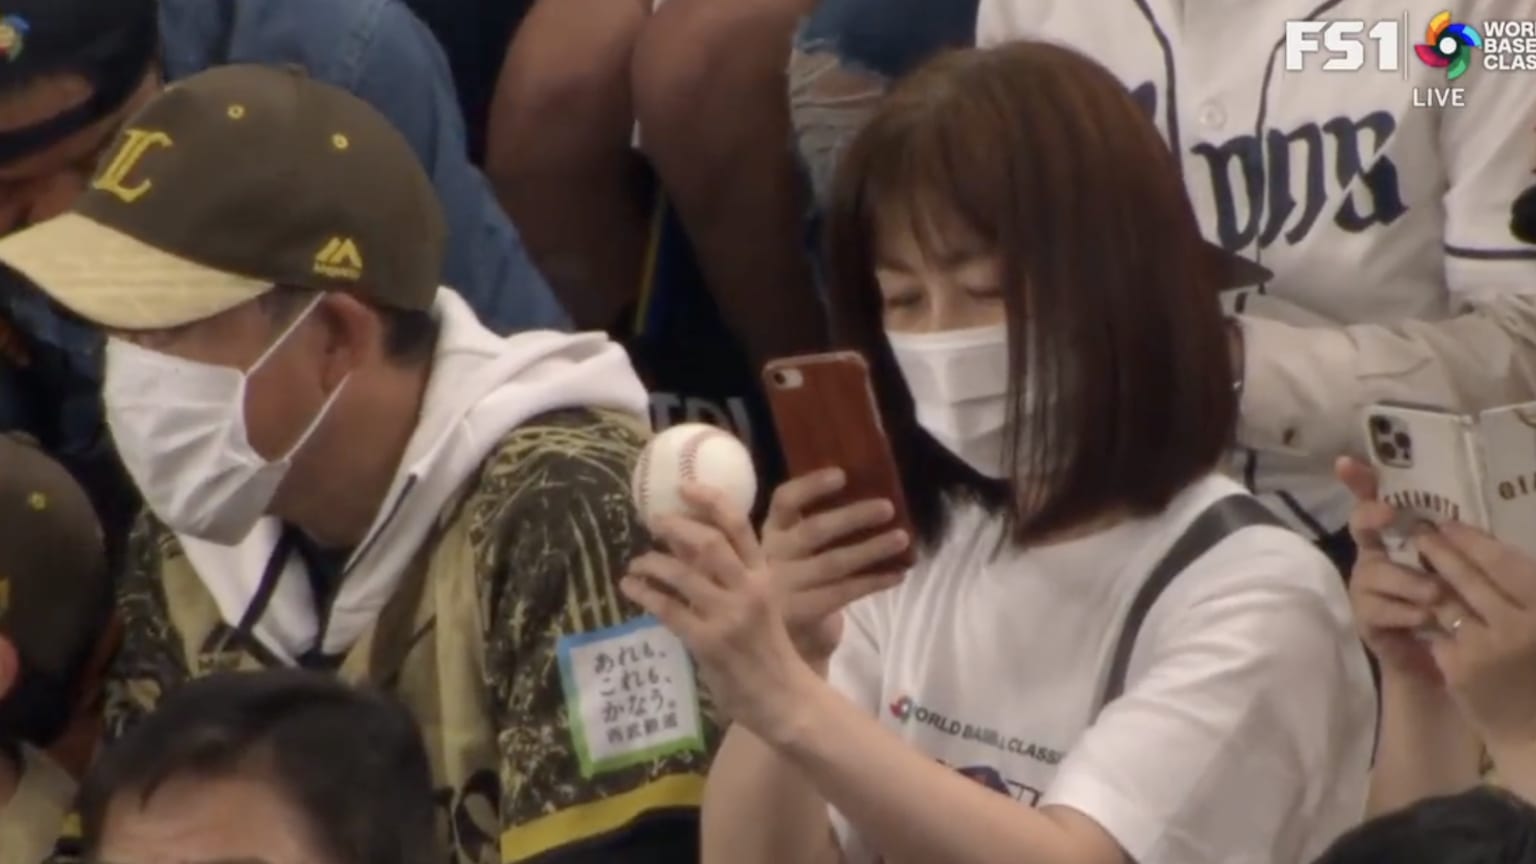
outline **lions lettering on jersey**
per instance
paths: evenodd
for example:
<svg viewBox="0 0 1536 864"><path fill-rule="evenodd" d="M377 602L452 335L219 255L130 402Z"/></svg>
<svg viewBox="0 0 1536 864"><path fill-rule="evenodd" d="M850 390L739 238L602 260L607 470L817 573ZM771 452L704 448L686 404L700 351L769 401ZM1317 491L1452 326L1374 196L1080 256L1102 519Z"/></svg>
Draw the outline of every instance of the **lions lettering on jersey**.
<svg viewBox="0 0 1536 864"><path fill-rule="evenodd" d="M1227 249L1269 248L1281 239L1293 247L1306 239L1321 219L1328 219L1337 229L1357 234L1397 221L1407 210L1398 182L1399 166L1382 152L1397 129L1397 119L1388 111L1373 111L1357 119L1335 117L1319 122L1302 123L1291 129L1268 129L1263 139L1249 132L1221 141L1199 141L1189 149L1205 163L1216 205L1214 239ZM1133 88L1133 96L1155 121L1159 96L1156 83L1148 81ZM1347 191L1341 199L1331 195L1330 180Z"/></svg>

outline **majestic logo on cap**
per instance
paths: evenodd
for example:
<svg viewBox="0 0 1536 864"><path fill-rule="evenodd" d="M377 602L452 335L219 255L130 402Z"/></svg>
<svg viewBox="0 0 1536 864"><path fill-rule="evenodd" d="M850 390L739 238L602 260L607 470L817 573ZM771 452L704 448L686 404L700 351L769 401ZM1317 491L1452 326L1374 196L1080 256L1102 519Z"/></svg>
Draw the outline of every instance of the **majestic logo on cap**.
<svg viewBox="0 0 1536 864"><path fill-rule="evenodd" d="M361 279L364 265L362 257L353 240L345 237L337 236L331 238L315 256L313 269L316 274L332 278L355 281Z"/></svg>
<svg viewBox="0 0 1536 864"><path fill-rule="evenodd" d="M151 190L153 183L146 179L135 185L130 185L130 177L149 150L158 147L173 147L173 140L164 132L141 129L128 129L124 134L120 148L107 162L90 186L94 189L109 193L130 205Z"/></svg>
<svg viewBox="0 0 1536 864"><path fill-rule="evenodd" d="M25 46L25 38L30 29L29 23L23 18L17 15L0 16L0 56L10 63L19 59Z"/></svg>

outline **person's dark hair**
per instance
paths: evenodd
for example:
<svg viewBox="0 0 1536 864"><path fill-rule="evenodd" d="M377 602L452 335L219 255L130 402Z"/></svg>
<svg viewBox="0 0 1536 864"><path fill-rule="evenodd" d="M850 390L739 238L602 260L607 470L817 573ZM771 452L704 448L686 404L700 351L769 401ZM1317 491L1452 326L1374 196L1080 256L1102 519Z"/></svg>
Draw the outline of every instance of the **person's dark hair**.
<svg viewBox="0 0 1536 864"><path fill-rule="evenodd" d="M0 94L12 94L48 77L77 74L90 85L92 93L83 102L35 125L0 133L0 162L9 162L52 146L121 109L145 81L157 62L160 44L157 0L115 0L106 4L71 2L60 0L10 0L4 10L16 43L9 57L0 66Z"/></svg>
<svg viewBox="0 0 1536 864"><path fill-rule="evenodd" d="M172 692L144 722L106 752L83 783L80 804L85 850L94 856L99 850L108 809L128 796L143 805L166 783L175 780L253 776L270 781L287 802L306 818L312 836L333 864L438 864L446 858L437 835L430 766L419 731L408 711L382 694L352 688L322 673L287 669L222 674L196 680Z"/></svg>
<svg viewBox="0 0 1536 864"><path fill-rule="evenodd" d="M1525 190L1516 200L1512 208L1511 217L1511 231L1517 238L1526 243L1536 244L1536 184Z"/></svg>
<svg viewBox="0 0 1536 864"><path fill-rule="evenodd" d="M1457 795L1428 799L1404 809L1373 819L1343 835L1313 864L1536 864L1536 810L1516 796L1490 786Z"/></svg>
<svg viewBox="0 0 1536 864"><path fill-rule="evenodd" d="M840 343L868 357L918 533L930 547L943 533L947 500L968 496L1005 515L1019 540L1061 529L1119 507L1139 516L1159 511L1187 484L1214 467L1232 441L1237 409L1227 337L1217 298L1221 277L1212 268L1174 156L1126 89L1103 67L1064 46L1025 41L985 50L944 53L896 85L851 145L840 166L827 216L826 240L834 330ZM952 225L1001 255L1011 360L1010 387L1013 483L987 481L948 453L916 425L913 405L883 331L881 294L875 276L882 226L908 219L926 254L955 253ZM1060 405L1021 425L1025 364L1034 362L1046 397ZM1042 484L1021 482L1027 476L1051 478Z"/></svg>
<svg viewBox="0 0 1536 864"><path fill-rule="evenodd" d="M390 308L369 303L370 308L382 318L384 330L384 352L387 358L398 365L412 367L423 365L432 358L440 328L438 319L429 311ZM258 302L276 320L285 320L296 314L315 298L315 292L307 289L281 286L259 297Z"/></svg>

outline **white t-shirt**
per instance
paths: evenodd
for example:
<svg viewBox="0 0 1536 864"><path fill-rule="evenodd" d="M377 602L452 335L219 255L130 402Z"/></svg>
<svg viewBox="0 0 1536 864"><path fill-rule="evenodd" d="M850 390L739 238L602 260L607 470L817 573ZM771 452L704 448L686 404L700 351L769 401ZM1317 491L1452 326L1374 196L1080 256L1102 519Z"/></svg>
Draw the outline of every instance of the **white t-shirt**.
<svg viewBox="0 0 1536 864"><path fill-rule="evenodd" d="M1265 289L1269 298L1243 307L1294 324L1394 323L1410 319L1437 320L1459 312L1465 298L1536 290L1536 250L1515 240L1509 228L1511 203L1531 182L1536 156L1536 72L1488 71L1480 61L1454 84L1465 92L1465 108L1414 107L1415 91L1448 86L1446 71L1423 64L1412 52L1433 16L1445 9L1480 31L1488 20L1536 18L1531 0L1349 0L1244 0L980 0L977 40L983 47L1023 37L1063 42L1103 63L1135 93L1181 156L1186 184L1207 238L1265 263L1277 276ZM1350 498L1331 475L1332 454L1300 456L1270 452L1240 459L1238 469L1273 509L1301 529L1335 531L1346 523ZM1403 21L1400 71L1377 72L1375 43L1367 40L1365 69L1355 72L1323 71L1328 51L1306 55L1302 71L1286 71L1286 20L1307 18ZM1405 372L1362 355L1359 368L1338 370L1362 379Z"/></svg>
<svg viewBox="0 0 1536 864"><path fill-rule="evenodd" d="M1125 693L1096 719L1092 715L1130 605L1152 567L1206 506L1241 487L1213 476L1193 484L1156 518L1127 522L1086 538L992 558L1001 525L975 509L957 513L949 539L898 587L852 605L830 673L834 686L917 749L1028 806L1064 805L1089 815L1140 864L1305 864L1362 817L1375 722L1375 693L1363 650L1353 632L1348 602L1336 571L1303 537L1273 525L1246 528L1226 539L1175 578L1147 616L1130 663ZM879 861L878 838L864 838L834 809L833 821L850 864Z"/></svg>

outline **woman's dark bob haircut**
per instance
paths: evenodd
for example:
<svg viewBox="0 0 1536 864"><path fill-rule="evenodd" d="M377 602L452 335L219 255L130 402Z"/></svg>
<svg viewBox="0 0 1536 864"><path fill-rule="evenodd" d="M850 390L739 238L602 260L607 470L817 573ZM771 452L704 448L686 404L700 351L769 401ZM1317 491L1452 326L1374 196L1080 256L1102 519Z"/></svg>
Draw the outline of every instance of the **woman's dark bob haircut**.
<svg viewBox="0 0 1536 864"><path fill-rule="evenodd" d="M1023 543L1113 512L1147 516L1164 508L1181 489L1216 467L1233 438L1236 413L1228 338L1217 298L1222 279L1207 254L1175 158L1138 104L1108 70L1067 47L1026 41L942 55L898 83L854 140L840 165L827 215L826 241L834 322L840 343L867 356L919 535L931 547L943 534L947 499L974 499L1008 519L1015 539ZM1015 469L1008 484L987 481L946 452L916 425L914 408L883 332L881 295L875 276L881 243L910 229L930 261L941 261L973 243L1000 256L1010 351L1011 447ZM1050 408L1027 415L1020 409L1028 362Z"/></svg>

